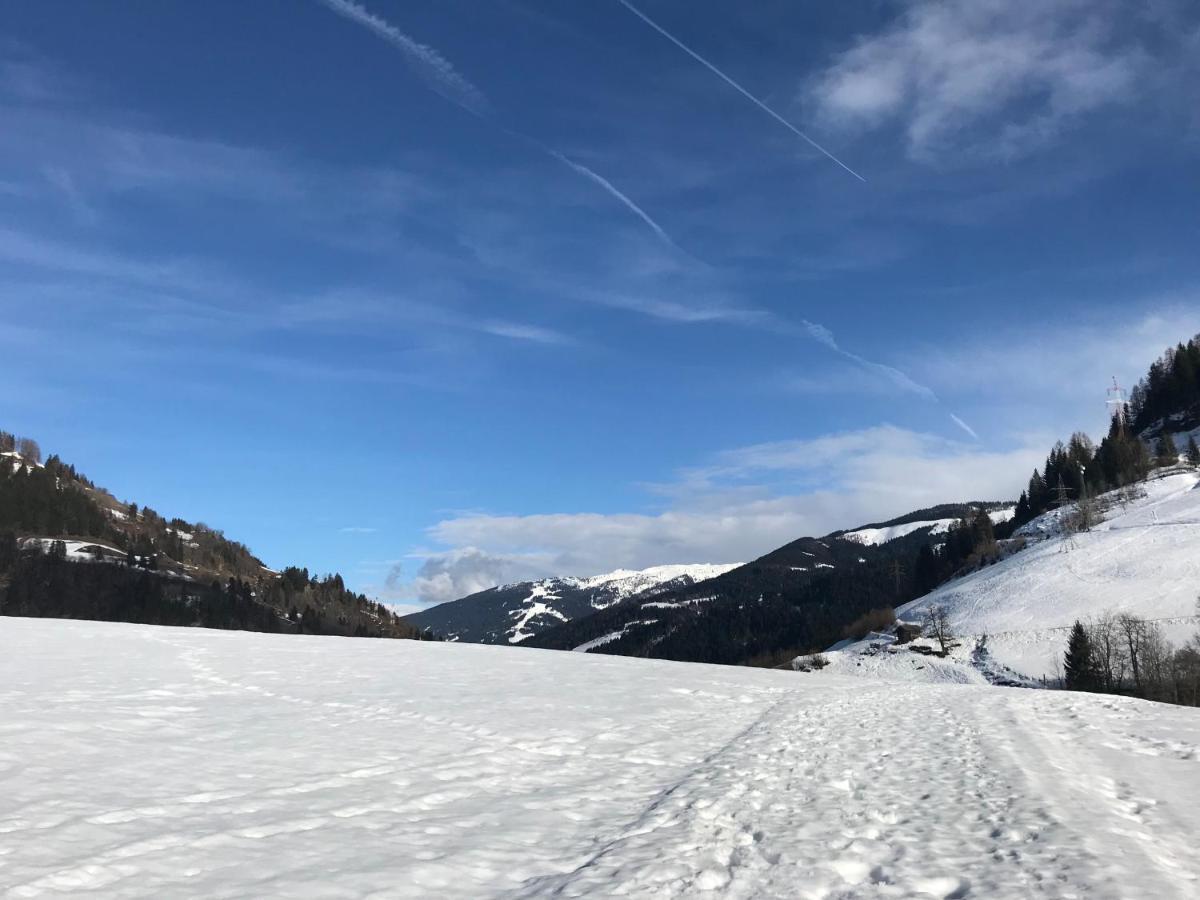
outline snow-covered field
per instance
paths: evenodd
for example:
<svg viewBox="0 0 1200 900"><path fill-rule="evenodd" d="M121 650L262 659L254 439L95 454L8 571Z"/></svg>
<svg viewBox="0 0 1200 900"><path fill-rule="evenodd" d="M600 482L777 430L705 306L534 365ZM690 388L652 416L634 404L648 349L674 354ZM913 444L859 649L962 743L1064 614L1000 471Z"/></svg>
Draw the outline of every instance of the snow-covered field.
<svg viewBox="0 0 1200 900"><path fill-rule="evenodd" d="M1054 534L1003 561L956 580L897 611L900 618L919 622L928 608L937 605L947 608L954 633L965 636L987 635L989 651L996 660L1030 677L1054 676L1066 646L1069 628L1076 619L1086 620L1109 612L1128 612L1157 621L1169 640L1182 645L1199 629L1197 597L1200 592L1200 475L1180 472L1145 483L1145 495L1122 506L1114 505L1091 532L1066 536ZM1049 513L1021 529L1035 534L1055 531L1055 513Z"/></svg>
<svg viewBox="0 0 1200 900"><path fill-rule="evenodd" d="M963 685L912 684L497 647L260 634L0 618L0 895L140 897L839 897L1195 897L1200 880L1200 711L1110 697Z"/></svg>

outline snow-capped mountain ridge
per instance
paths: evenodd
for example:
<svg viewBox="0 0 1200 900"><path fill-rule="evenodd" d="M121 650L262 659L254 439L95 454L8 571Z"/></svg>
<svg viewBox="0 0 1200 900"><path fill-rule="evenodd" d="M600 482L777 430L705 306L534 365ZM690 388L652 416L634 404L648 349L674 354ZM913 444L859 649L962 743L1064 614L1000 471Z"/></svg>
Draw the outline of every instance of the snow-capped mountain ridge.
<svg viewBox="0 0 1200 900"><path fill-rule="evenodd" d="M690 586L720 575L742 564L663 564L640 570L620 569L588 577L568 576L505 584L409 616L407 621L421 628L428 628L452 641L519 644L547 629L637 596L651 597L676 588Z"/></svg>

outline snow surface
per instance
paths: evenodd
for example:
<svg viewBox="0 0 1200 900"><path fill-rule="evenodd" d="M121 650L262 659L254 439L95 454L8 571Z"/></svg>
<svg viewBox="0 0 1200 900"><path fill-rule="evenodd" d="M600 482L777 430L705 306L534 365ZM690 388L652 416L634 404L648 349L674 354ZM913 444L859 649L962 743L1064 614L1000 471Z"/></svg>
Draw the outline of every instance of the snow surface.
<svg viewBox="0 0 1200 900"><path fill-rule="evenodd" d="M913 522L879 528L866 528L844 533L841 538L870 546L877 546L927 528L930 534L941 534L947 532L960 521L957 517ZM1015 507L989 511L989 517L995 524L1009 521L1015 514Z"/></svg>
<svg viewBox="0 0 1200 900"><path fill-rule="evenodd" d="M678 564L654 566L641 570L618 569L608 573L578 580L581 588L608 587L615 597L605 605L609 605L663 583L688 576L696 583L716 577L742 565L742 563L726 564Z"/></svg>
<svg viewBox="0 0 1200 900"><path fill-rule="evenodd" d="M97 541L61 540L64 547L66 560L74 562L97 562L97 550L103 557L105 562L117 561L122 563L126 561L128 555L125 551ZM50 538L26 538L24 542L28 545L36 544L40 546L43 552L48 552L53 544L60 539Z"/></svg>
<svg viewBox="0 0 1200 900"><path fill-rule="evenodd" d="M532 588L530 596L525 600L522 608L512 611L509 615L516 620L510 632L509 642L514 644L522 642L532 636L534 632L525 630L532 620L542 616L551 616L563 622L568 621L567 617L546 602L560 599L556 590L542 583L536 583Z"/></svg>
<svg viewBox="0 0 1200 900"><path fill-rule="evenodd" d="M954 634L971 637L987 634L990 653L1001 664L1031 678L1054 677L1065 650L1070 626L1076 619L1087 620L1109 612L1127 612L1158 621L1168 639L1181 646L1200 628L1197 605L1200 581L1200 475L1192 471L1178 471L1140 485L1145 494L1122 507L1111 493L1098 499L1110 507L1104 521L1087 533L1063 535L1057 525L1062 514L1055 510L1023 526L1018 533L1038 542L1002 561L960 578L897 610L900 620L919 622L930 607L946 607Z"/></svg>
<svg viewBox="0 0 1200 900"><path fill-rule="evenodd" d="M37 462L33 462L26 459L19 453L15 451L5 451L0 453L0 459L7 460L14 472L21 469L30 470L33 468L43 468L42 464Z"/></svg>
<svg viewBox="0 0 1200 900"><path fill-rule="evenodd" d="M894 634L875 634L857 641L850 639L840 641L822 654L825 665L818 670L823 674L878 679L895 682L976 684L981 685L994 684L1022 687L1044 687L1042 683L1009 668L995 658L988 644L980 638L970 637L955 641L945 657L933 653L939 647L933 640L924 638L901 645ZM793 669L811 668L811 657L798 657L792 664Z"/></svg>
<svg viewBox="0 0 1200 900"><path fill-rule="evenodd" d="M1200 711L1114 697L962 685L892 684L870 680L487 646L279 635L0 618L0 894L7 897L441 897L872 898L1195 897L1200 863Z"/></svg>

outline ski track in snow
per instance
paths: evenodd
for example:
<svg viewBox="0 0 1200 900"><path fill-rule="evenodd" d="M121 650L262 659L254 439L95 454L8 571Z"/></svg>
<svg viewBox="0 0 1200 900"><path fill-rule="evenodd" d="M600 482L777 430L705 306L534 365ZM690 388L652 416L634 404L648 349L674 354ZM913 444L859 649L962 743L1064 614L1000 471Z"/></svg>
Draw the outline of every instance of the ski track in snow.
<svg viewBox="0 0 1200 900"><path fill-rule="evenodd" d="M498 647L273 635L10 618L0 620L0 897L111 897L697 897L1186 898L1200 894L1200 711L1113 697L961 685L909 684Z"/></svg>

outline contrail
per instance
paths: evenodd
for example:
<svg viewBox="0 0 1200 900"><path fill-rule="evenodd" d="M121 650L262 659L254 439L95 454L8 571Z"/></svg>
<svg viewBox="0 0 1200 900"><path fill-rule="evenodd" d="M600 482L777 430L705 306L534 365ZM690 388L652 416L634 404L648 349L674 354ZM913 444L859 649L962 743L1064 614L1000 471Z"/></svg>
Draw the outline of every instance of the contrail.
<svg viewBox="0 0 1200 900"><path fill-rule="evenodd" d="M866 359L841 347L830 330L823 325L805 320L801 320L809 336L829 349L867 369L879 373L903 389L919 395L936 403L941 402L933 390L915 381L905 373L892 367ZM974 440L981 440L974 429L958 416L953 413L948 413L951 420Z"/></svg>
<svg viewBox="0 0 1200 900"><path fill-rule="evenodd" d="M452 64L433 48L416 41L388 22L352 0L317 0L332 11L367 28L402 51L411 66L439 94L477 116L484 118L490 111L490 105L484 93L457 71Z"/></svg>
<svg viewBox="0 0 1200 900"><path fill-rule="evenodd" d="M953 413L949 413L950 417L956 425L957 425L978 442L980 436L963 420Z"/></svg>
<svg viewBox="0 0 1200 900"><path fill-rule="evenodd" d="M620 202L657 234L659 238L676 250L686 254L657 222L630 198L605 178L589 168L570 159L558 151L546 147L545 149L552 157L579 174L591 180Z"/></svg>
<svg viewBox="0 0 1200 900"><path fill-rule="evenodd" d="M732 87L780 124L860 181L866 182L866 178L855 171L756 97L717 67L681 41L627 0L618 0L622 5L648 25Z"/></svg>
<svg viewBox="0 0 1200 900"><path fill-rule="evenodd" d="M812 338L835 352L869 370L879 373L903 389L938 403L938 398L932 389L915 381L902 371L881 363L874 362L842 348L837 342L832 332L825 326L802 319L802 324Z"/></svg>
<svg viewBox="0 0 1200 900"><path fill-rule="evenodd" d="M690 257L648 213L605 178L586 166L576 162L539 140L497 122L490 103L484 92L458 72L451 63L435 49L416 41L387 21L353 0L317 0L334 12L367 28L402 51L409 63L434 91L476 117L529 144L600 187L646 224L660 239L674 250Z"/></svg>

